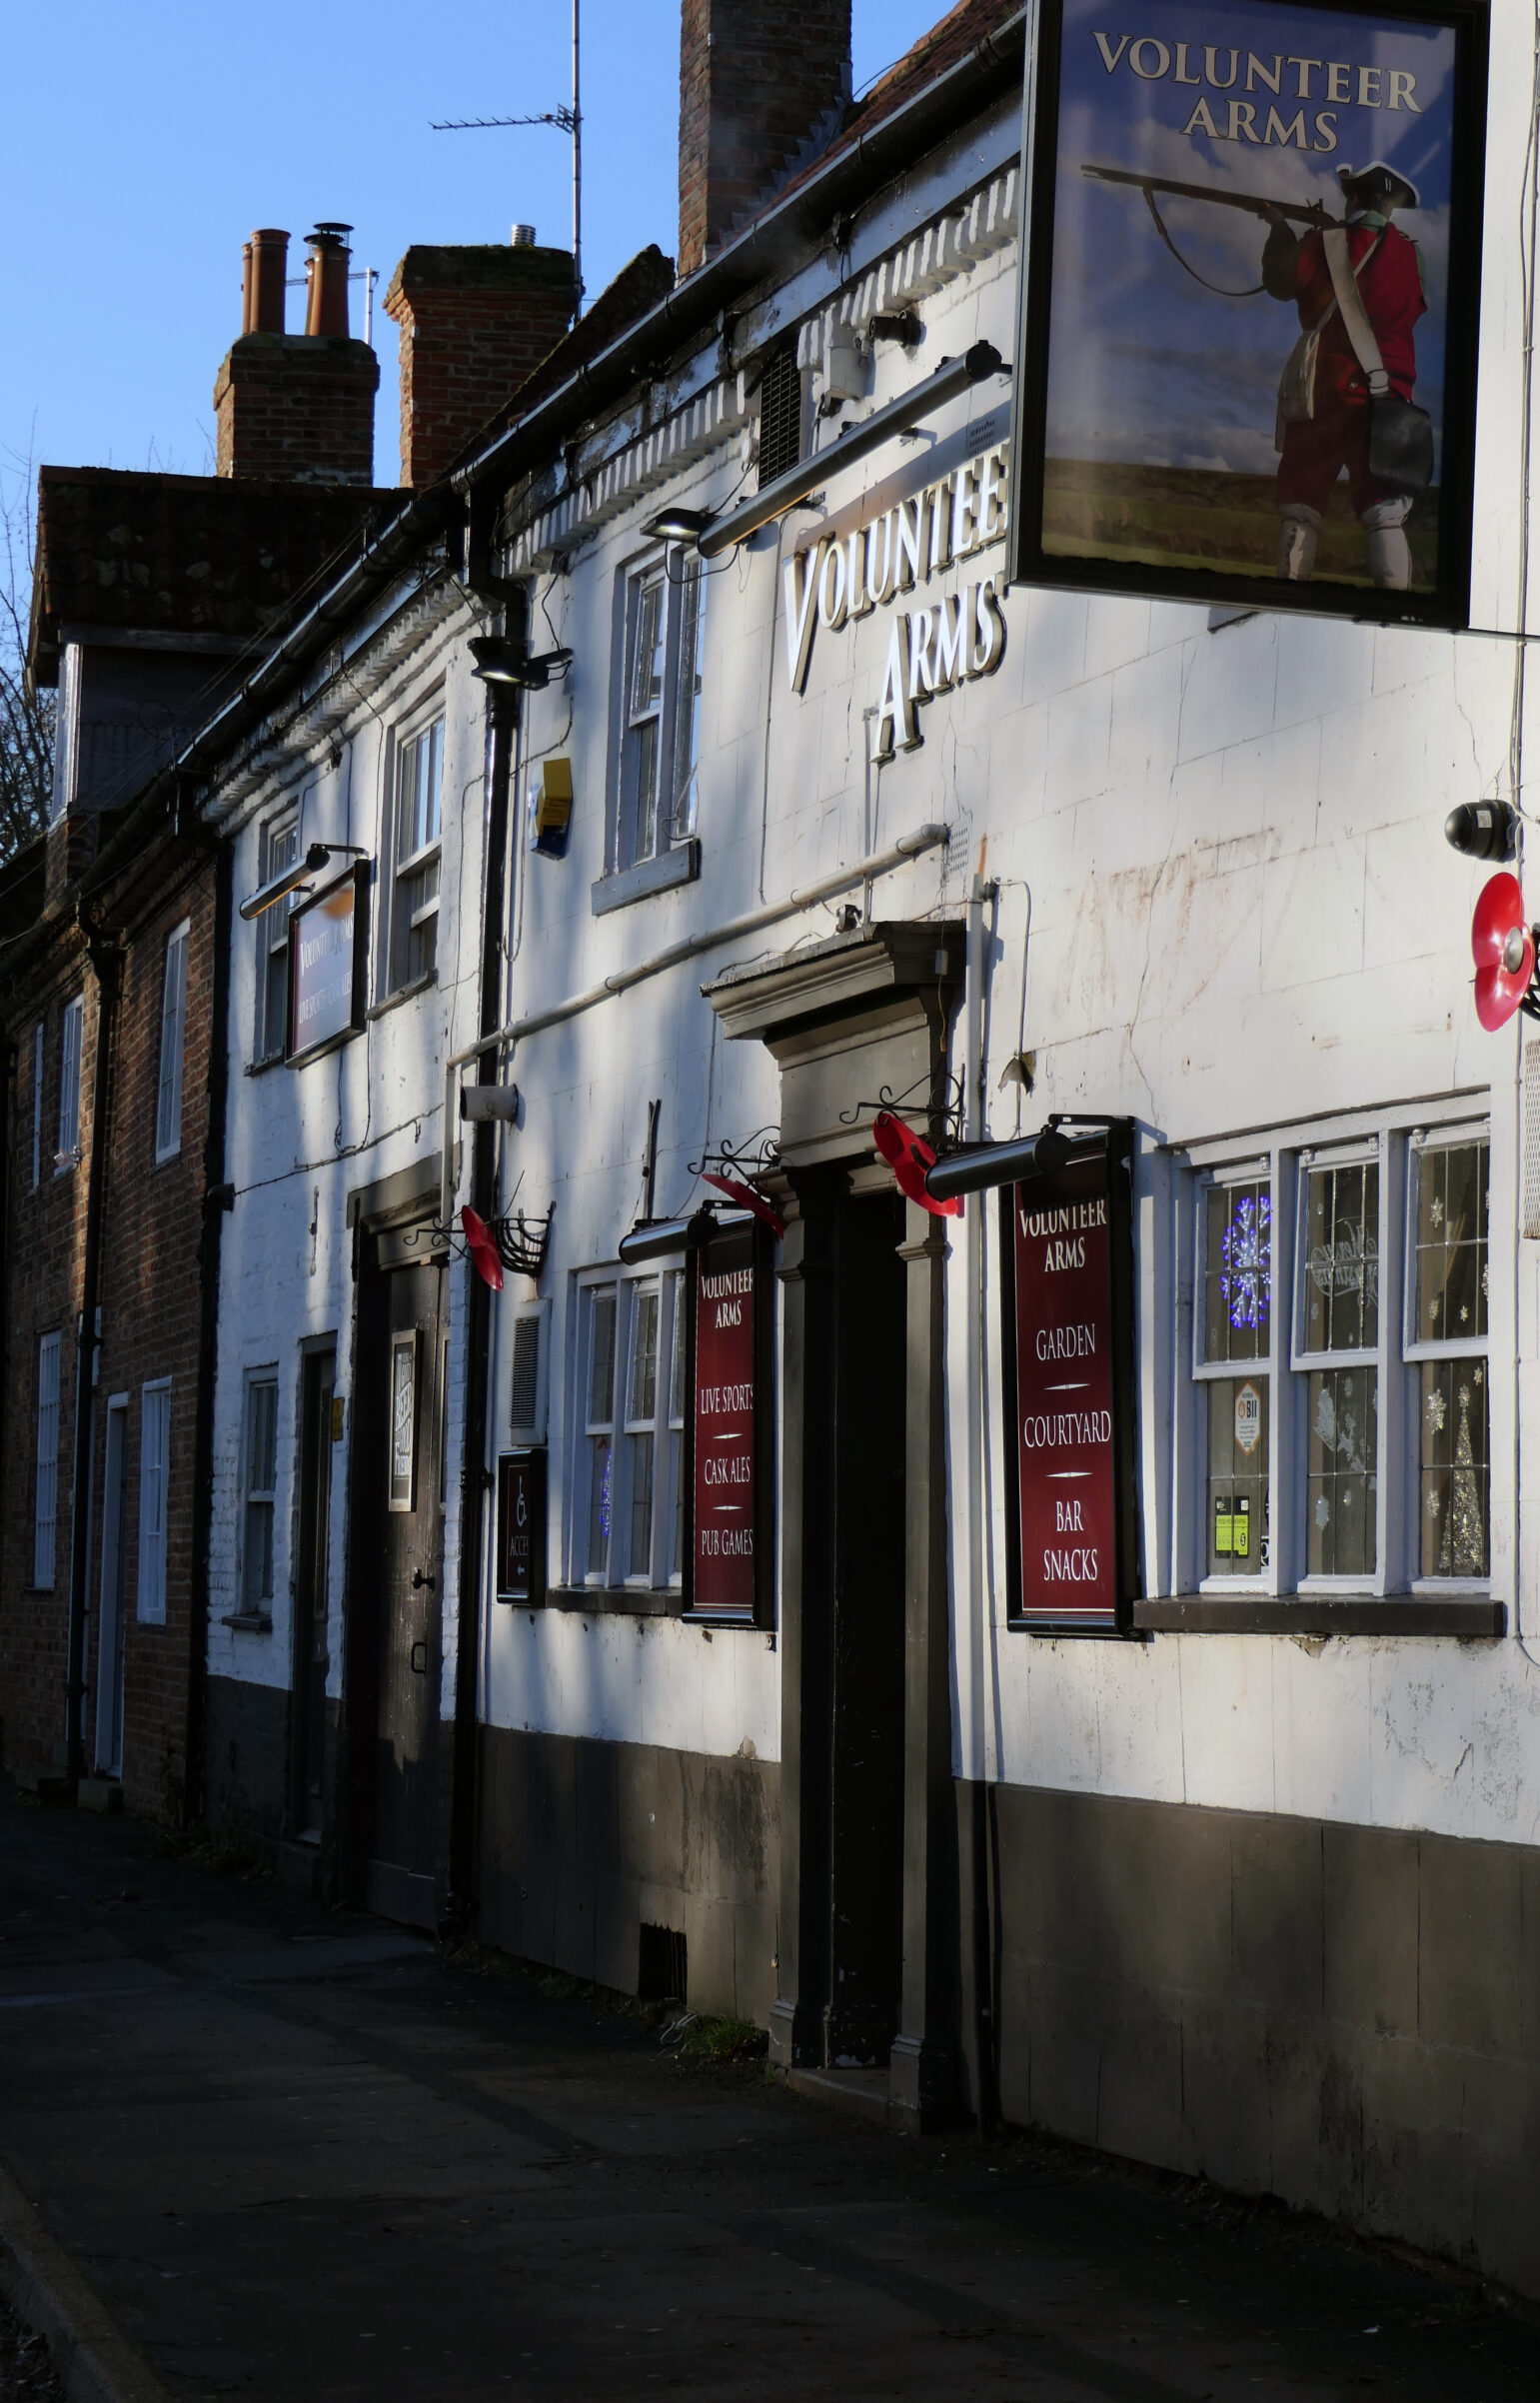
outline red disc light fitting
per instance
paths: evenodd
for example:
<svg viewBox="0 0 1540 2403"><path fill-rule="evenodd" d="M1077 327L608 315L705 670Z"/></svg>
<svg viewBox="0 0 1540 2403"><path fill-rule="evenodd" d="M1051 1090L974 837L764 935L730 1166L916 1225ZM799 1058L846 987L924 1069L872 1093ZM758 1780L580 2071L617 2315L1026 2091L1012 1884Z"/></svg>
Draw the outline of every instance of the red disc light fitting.
<svg viewBox="0 0 1540 2403"><path fill-rule="evenodd" d="M504 1283L504 1271L493 1235L485 1220L468 1204L461 1209L461 1223L472 1262L484 1282L495 1292L502 1291Z"/></svg>
<svg viewBox="0 0 1540 2403"><path fill-rule="evenodd" d="M928 1143L892 1114L883 1110L872 1121L872 1136L879 1155L891 1167L899 1192L932 1214L961 1216L964 1205L957 1196L943 1202L933 1199L925 1188L925 1172L935 1165L936 1155Z"/></svg>
<svg viewBox="0 0 1540 2403"><path fill-rule="evenodd" d="M1535 972L1536 956L1534 937L1526 922L1522 891L1517 878L1506 872L1493 876L1482 890L1472 919L1471 944L1476 970L1474 985L1475 1005L1479 1022L1489 1033L1499 1031L1523 1005Z"/></svg>

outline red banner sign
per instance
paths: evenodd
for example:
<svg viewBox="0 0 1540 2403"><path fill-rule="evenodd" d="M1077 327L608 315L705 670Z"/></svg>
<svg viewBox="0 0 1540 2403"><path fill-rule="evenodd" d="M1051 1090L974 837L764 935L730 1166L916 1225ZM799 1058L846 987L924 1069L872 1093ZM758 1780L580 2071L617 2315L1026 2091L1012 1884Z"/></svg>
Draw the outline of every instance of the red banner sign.
<svg viewBox="0 0 1540 2403"><path fill-rule="evenodd" d="M1020 1593L1017 1608L1021 1617L1114 1625L1119 1601L1111 1205L1106 1161L1093 1160L1012 1190L1016 1426L1019 1508Z"/></svg>
<svg viewBox="0 0 1540 2403"><path fill-rule="evenodd" d="M756 1246L753 1230L739 1227L712 1236L699 1253L695 1283L694 1496L691 1610L709 1615L754 1617L757 1594L756 1326L758 1314Z"/></svg>

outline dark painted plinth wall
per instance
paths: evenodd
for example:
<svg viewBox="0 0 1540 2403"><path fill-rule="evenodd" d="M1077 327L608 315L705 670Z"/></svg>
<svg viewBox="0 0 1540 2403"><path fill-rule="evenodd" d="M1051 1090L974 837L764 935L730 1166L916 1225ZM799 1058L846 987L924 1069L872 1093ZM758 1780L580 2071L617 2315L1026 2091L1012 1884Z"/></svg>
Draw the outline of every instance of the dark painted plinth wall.
<svg viewBox="0 0 1540 2403"><path fill-rule="evenodd" d="M291 1697L285 1689L211 1675L206 1692L206 1733L207 1819L214 1830L270 1841L289 1832L289 1746Z"/></svg>
<svg viewBox="0 0 1540 2403"><path fill-rule="evenodd" d="M698 1755L659 1747L483 1728L476 1928L484 1941L627 1993L638 1991L642 1924L683 1931L688 1946L688 2001L695 2010L767 2022L775 1991L779 1767L757 1759Z"/></svg>
<svg viewBox="0 0 1540 2403"><path fill-rule="evenodd" d="M999 1903L995 1940L1000 2013L1000 2105L1007 2120L1286 2201L1472 2264L1531 2295L1540 2294L1540 1850L1303 1820L1005 1787L993 1794ZM964 1895L972 1893L974 1795L958 1786ZM968 1995L969 2080L976 2095L974 1996Z"/></svg>

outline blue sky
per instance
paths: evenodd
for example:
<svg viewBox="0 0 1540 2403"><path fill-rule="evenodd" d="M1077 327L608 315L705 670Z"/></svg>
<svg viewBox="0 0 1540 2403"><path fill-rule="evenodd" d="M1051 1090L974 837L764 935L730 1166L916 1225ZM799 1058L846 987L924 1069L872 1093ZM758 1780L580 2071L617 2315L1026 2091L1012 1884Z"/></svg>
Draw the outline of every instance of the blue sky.
<svg viewBox="0 0 1540 2403"><path fill-rule="evenodd" d="M1227 300L1206 294L1164 249L1139 192L1084 179L1082 160L1292 200L1320 199L1341 213L1336 167L1384 158L1410 177L1424 205L1396 221L1422 247L1429 312L1417 328L1418 401L1439 419L1449 191L1453 36L1424 24L1243 0L1066 0L1056 219L1049 447L1054 454L1272 472L1276 381L1299 329L1295 313L1264 296ZM1173 243L1205 278L1234 290L1257 284L1265 225L1243 213L1175 199L1161 206ZM1243 100L1249 75L1255 126L1266 132L1270 105L1289 126L1303 105L1310 148L1227 139L1229 98L1205 81L1210 47L1218 84L1229 85L1231 49L1240 48L1233 95ZM1327 63L1349 66L1350 104L1325 111ZM1394 111L1384 106L1392 67L1416 79ZM1277 102L1247 63L1253 51L1281 83ZM1201 101L1222 138L1185 131ZM1381 106L1358 106L1358 69L1366 68ZM1178 39L1185 45L1186 85L1177 87ZM1097 34L1115 61L1110 73Z"/></svg>
<svg viewBox="0 0 1540 2403"><path fill-rule="evenodd" d="M409 243L506 242L513 220L533 221L542 240L571 240L571 148L557 131L431 133L432 118L536 113L570 97L570 14L564 0L540 7L475 0L435 11L398 0L265 0L257 7L176 0L73 0L59 9L18 9L6 22L7 122L0 148L0 470L18 459L200 472L212 467L212 380L240 325L240 244L257 224L292 229L291 272L299 273L304 234L319 217L353 223L356 261L389 273ZM677 247L678 0L587 0L584 10L585 278L591 296L648 241ZM900 54L942 11L941 0L853 0L856 89ZM376 313L383 379L377 417L376 478L393 483L397 472L394 330ZM303 295L290 294L293 331Z"/></svg>

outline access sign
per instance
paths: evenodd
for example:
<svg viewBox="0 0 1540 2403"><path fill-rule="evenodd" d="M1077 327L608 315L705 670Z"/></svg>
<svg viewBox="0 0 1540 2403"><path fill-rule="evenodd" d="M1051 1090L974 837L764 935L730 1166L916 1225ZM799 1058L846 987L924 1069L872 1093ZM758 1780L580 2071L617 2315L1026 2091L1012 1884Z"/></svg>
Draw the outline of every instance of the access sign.
<svg viewBox="0 0 1540 2403"><path fill-rule="evenodd" d="M1126 1153L1114 1150L1008 1191L1010 1290L1005 1337L1013 1357L1014 1437L1006 1450L1016 1489L1013 1533L1011 1615L1017 1622L1118 1626L1130 1595L1131 1533L1126 1423L1130 1393L1127 1288Z"/></svg>

